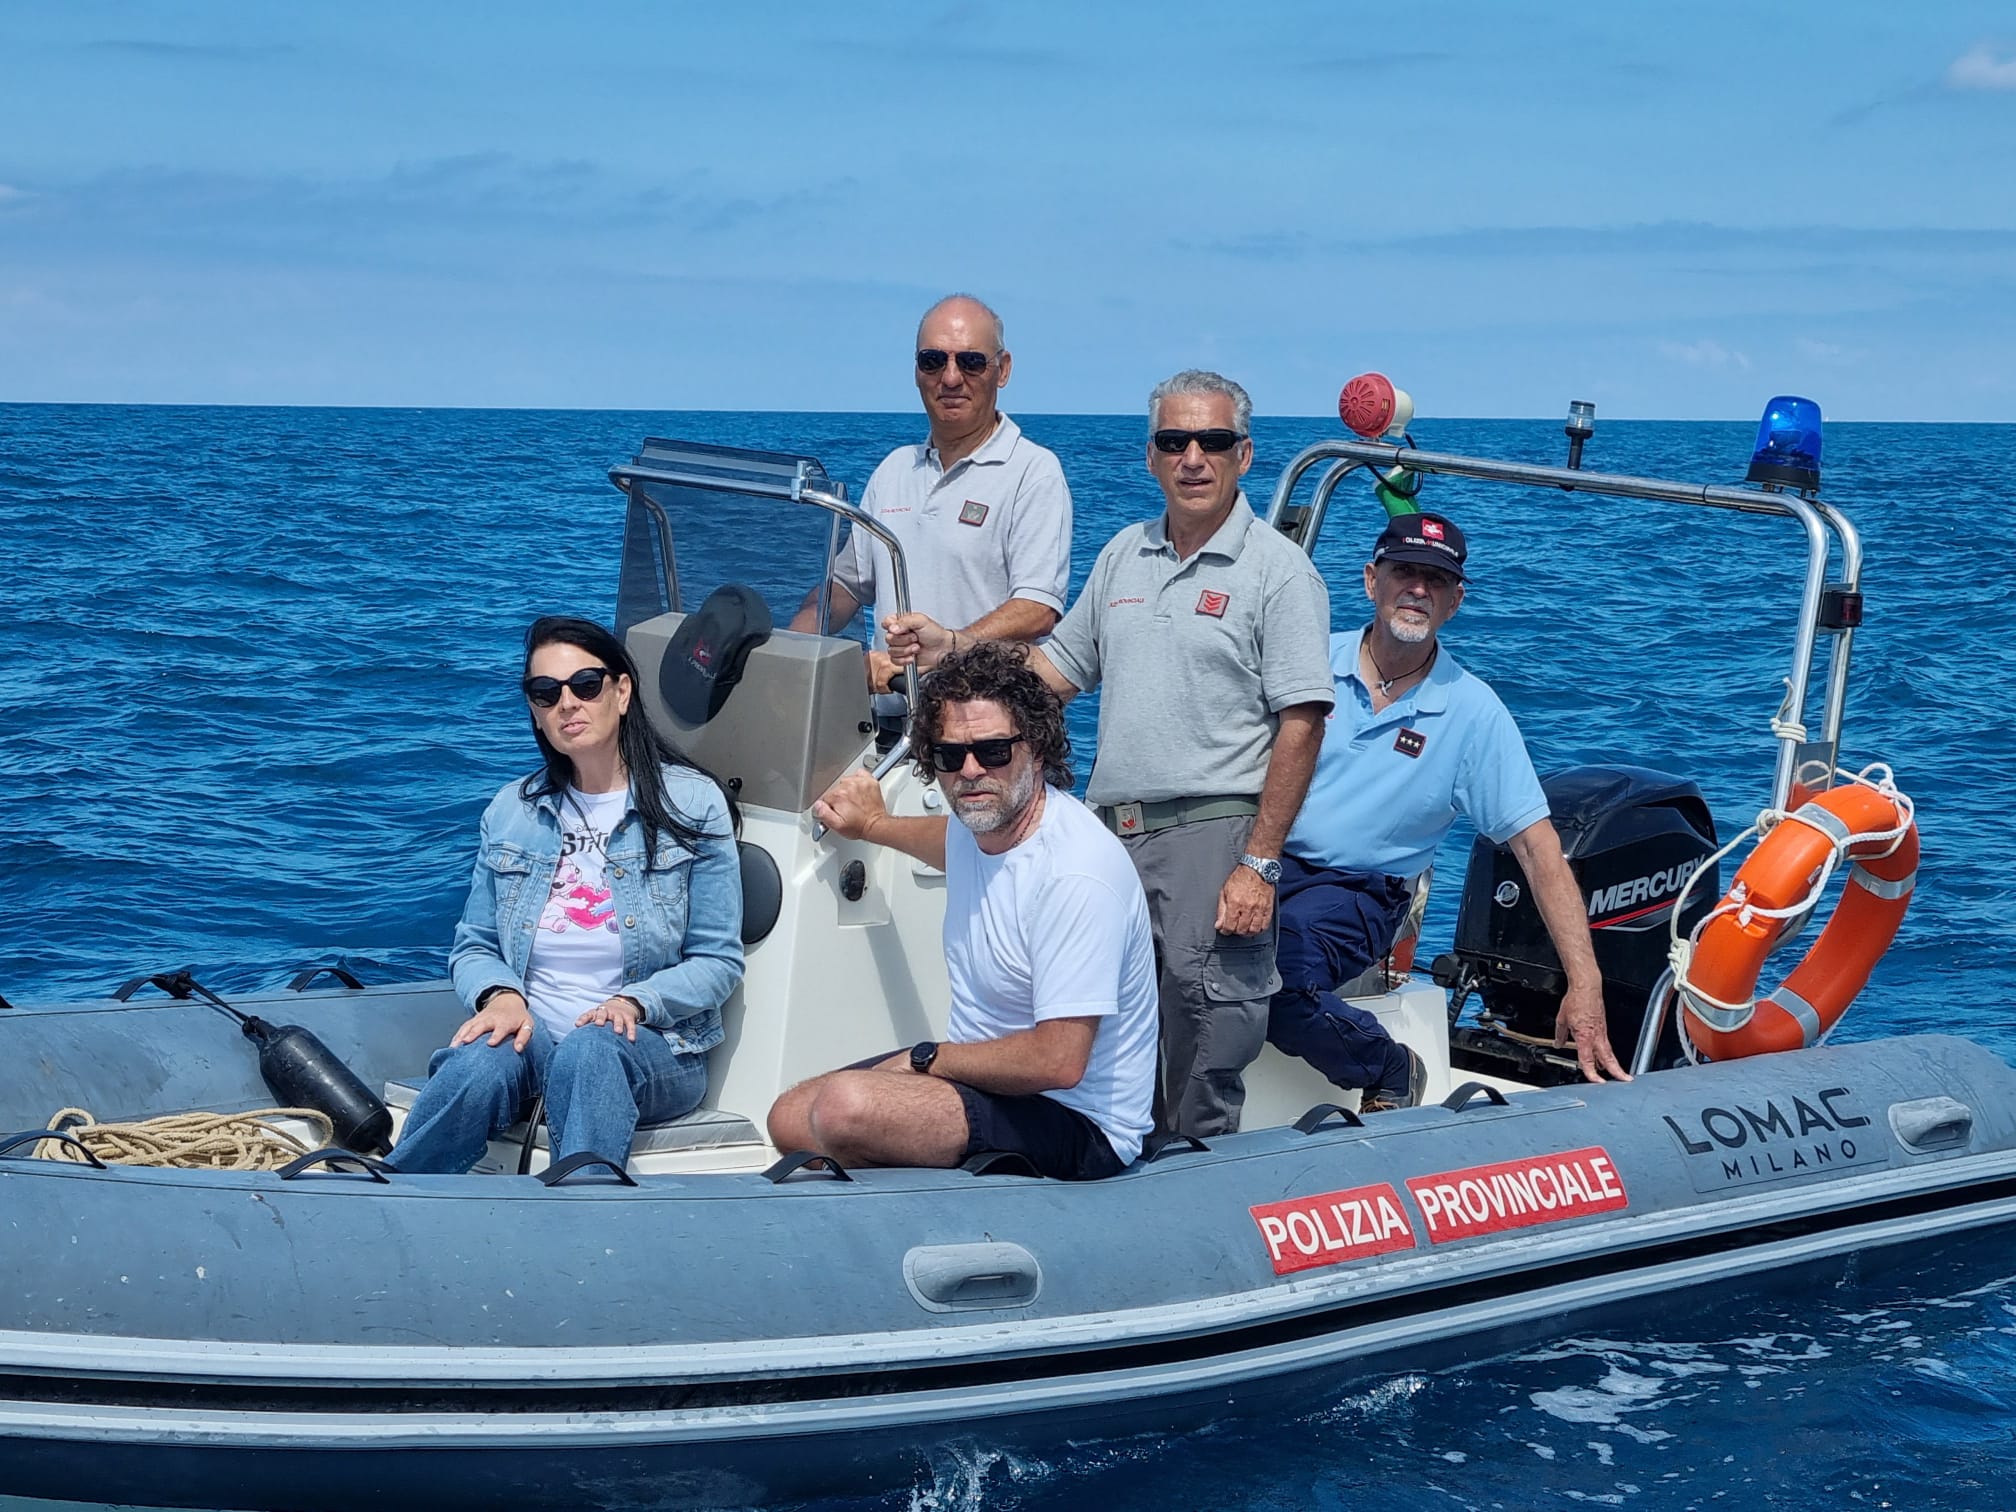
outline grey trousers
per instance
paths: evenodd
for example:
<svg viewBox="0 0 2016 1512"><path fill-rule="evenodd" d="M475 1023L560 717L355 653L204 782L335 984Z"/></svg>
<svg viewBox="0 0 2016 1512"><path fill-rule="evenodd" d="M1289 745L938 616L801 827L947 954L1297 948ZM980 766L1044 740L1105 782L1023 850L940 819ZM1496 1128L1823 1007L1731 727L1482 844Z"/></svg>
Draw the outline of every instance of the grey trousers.
<svg viewBox="0 0 2016 1512"><path fill-rule="evenodd" d="M1178 1133L1205 1137L1237 1131L1245 1094L1242 1073L1265 1044L1270 1000L1281 984L1275 965L1276 917L1258 936L1221 935L1215 927L1219 893L1246 846L1253 819L1243 816L1199 821L1123 840L1146 893L1158 961L1163 1076L1159 1123Z"/></svg>

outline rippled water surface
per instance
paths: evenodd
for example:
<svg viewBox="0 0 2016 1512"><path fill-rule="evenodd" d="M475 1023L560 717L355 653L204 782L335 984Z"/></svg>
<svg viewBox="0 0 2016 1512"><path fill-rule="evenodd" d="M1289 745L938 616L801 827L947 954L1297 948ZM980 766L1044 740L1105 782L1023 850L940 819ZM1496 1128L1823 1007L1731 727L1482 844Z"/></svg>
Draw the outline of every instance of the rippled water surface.
<svg viewBox="0 0 2016 1512"><path fill-rule="evenodd" d="M808 452L858 487L881 454L920 429L911 416L0 407L0 879L0 993L17 1002L97 996L130 974L187 964L225 990L277 983L302 962L342 959L369 981L439 975L483 801L531 757L514 674L523 624L541 611L611 615L621 500L605 473L647 434ZM2016 1506L2016 1332L2005 1256L1983 1252L1927 1271L1906 1290L1658 1317L1624 1338L1589 1338L1320 1401L1288 1422L1229 1420L1213 1432L1031 1457L973 1449L922 1468L910 1493L861 1506L1143 1507ZM1857 639L1846 756L1890 762L1919 802L1926 857L1912 914L1841 1036L1948 1029L2015 1056L2016 925L2003 800L2016 773L2016 731L2008 711L2016 549L2003 482L2016 468L2016 427L1829 426L1826 491L1866 535L1868 623ZM1633 760L1695 777L1727 829L1743 825L1768 794L1771 740L1801 567L1799 536L1781 521L1436 483L1431 498L1470 530L1477 583L1446 639L1514 708L1543 769L1583 760ZM1135 417L1022 417L1062 458L1078 506L1077 577L1117 527L1157 507ZM1600 427L1588 466L1716 481L1740 477L1749 425L1618 423ZM1551 463L1564 445L1551 422L1421 422L1421 445ZM1357 569L1379 520L1348 485L1320 551L1340 627L1360 618ZM1293 419L1257 423L1256 501L1288 457L1335 425ZM1445 881L1431 910L1428 950L1446 947L1457 888ZM743 561L787 548L757 532L718 545ZM1092 746L1090 702L1072 711L1083 771ZM1442 877L1459 876L1468 836L1454 836Z"/></svg>

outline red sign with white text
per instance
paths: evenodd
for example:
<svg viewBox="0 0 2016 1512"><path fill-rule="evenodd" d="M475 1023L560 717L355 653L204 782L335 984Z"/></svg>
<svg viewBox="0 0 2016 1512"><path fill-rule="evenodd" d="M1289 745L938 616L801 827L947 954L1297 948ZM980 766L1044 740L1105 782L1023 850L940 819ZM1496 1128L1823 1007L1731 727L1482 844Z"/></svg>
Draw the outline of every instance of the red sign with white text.
<svg viewBox="0 0 2016 1512"><path fill-rule="evenodd" d="M1249 1211L1259 1229L1277 1276L1417 1246L1416 1240L1394 1188L1385 1183L1251 1207Z"/></svg>
<svg viewBox="0 0 2016 1512"><path fill-rule="evenodd" d="M1629 1207L1622 1179L1607 1151L1599 1146L1476 1166L1406 1181L1420 1211L1430 1243L1440 1243Z"/></svg>

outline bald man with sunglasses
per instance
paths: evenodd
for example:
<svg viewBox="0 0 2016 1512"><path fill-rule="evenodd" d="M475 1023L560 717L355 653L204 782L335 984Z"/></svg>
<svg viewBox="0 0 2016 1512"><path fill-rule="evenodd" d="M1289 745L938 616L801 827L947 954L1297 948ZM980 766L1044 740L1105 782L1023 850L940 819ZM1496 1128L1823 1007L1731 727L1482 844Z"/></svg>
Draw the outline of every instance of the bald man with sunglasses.
<svg viewBox="0 0 2016 1512"><path fill-rule="evenodd" d="M1244 1099L1243 1071L1264 1045L1270 1000L1281 984L1275 966L1275 890L1283 843L1306 794L1334 696L1327 658L1328 590L1305 554L1254 515L1239 482L1252 463L1251 402L1242 387L1215 373L1190 369L1157 386L1150 398L1147 463L1166 500L1160 516L1125 528L1104 547L1079 597L1030 665L1062 699L1102 687L1098 750L1087 797L1126 849L1144 885L1157 949L1162 1033L1162 1122L1176 1132L1201 1137L1237 1131ZM887 621L891 656L928 667L970 639L915 613Z"/></svg>
<svg viewBox="0 0 2016 1512"><path fill-rule="evenodd" d="M1029 440L997 404L1013 368L998 314L970 295L952 295L929 309L918 327L915 378L929 423L928 441L897 448L876 468L861 498L861 508L894 533L905 554L912 608L981 639L1037 641L1049 633L1063 611L1070 570L1072 501L1055 454ZM884 602L892 578L888 549L864 532L854 531L830 564L830 633L843 631L863 604ZM870 686L885 694L898 670L886 653L886 636L878 625L868 660ZM817 632L820 589L812 590L791 622L792 631ZM901 699L878 698L879 714L900 714Z"/></svg>

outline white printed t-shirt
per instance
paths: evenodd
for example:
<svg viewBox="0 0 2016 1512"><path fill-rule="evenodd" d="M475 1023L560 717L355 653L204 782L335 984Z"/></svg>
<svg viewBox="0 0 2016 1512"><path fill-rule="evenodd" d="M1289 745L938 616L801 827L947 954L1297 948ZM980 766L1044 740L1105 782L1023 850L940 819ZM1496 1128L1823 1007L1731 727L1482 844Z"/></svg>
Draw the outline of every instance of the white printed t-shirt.
<svg viewBox="0 0 2016 1512"><path fill-rule="evenodd" d="M526 973L527 998L534 1017L557 1039L575 1030L577 1017L619 993L623 985L623 957L614 904L605 874L608 838L628 808L628 787L601 794L585 794L570 786L561 797L562 847L552 886L538 923Z"/></svg>
<svg viewBox="0 0 2016 1512"><path fill-rule="evenodd" d="M1100 1017L1085 1075L1076 1086L1043 1093L1097 1123L1123 1164L1134 1160L1152 1123L1152 1096L1159 1025L1155 962L1146 904L1138 875L1120 842L1071 793L1051 787L1036 831L1006 853L989 856L957 819L947 821L947 911L943 934L952 998L948 1039L955 1044L997 1039L1052 1018Z"/></svg>

